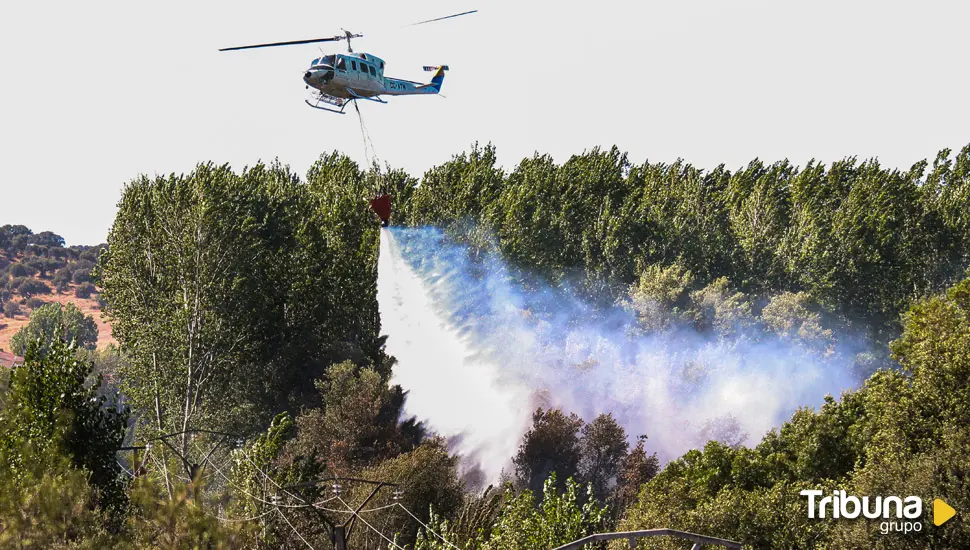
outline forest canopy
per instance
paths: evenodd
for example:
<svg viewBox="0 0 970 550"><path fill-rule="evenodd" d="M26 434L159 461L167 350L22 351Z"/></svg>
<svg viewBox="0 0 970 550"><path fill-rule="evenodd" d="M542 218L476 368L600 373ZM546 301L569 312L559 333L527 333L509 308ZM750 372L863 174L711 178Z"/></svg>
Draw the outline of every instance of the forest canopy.
<svg viewBox="0 0 970 550"><path fill-rule="evenodd" d="M827 164L753 161L744 167L701 169L685 162L633 164L618 148L592 149L560 163L538 153L506 171L499 166L494 146L476 146L417 177L389 167L362 168L340 152L322 155L302 178L277 162L240 170L203 162L188 174L136 178L125 186L105 250L63 256L92 265L55 264L64 239L20 226L0 227L0 286L9 302L26 280L95 287L119 347L102 355L91 351L90 325L67 308L37 305L37 321L19 342L25 363L3 374L0 397L0 545L59 548L333 547L335 526L357 517L348 547L548 549L598 531L673 528L740 541L748 547L962 547L970 545L970 530L957 520L937 529L924 513L922 533L880 535L877 523L808 520L801 488L943 498L958 510L970 509L967 409L970 398L970 145L900 171L854 157ZM395 360L385 352L376 292L379 227L365 200L382 190L392 195L392 224L442 227L451 238L472 248L495 250L538 279L578 289L594 303L657 309L641 329L660 332L668 322L685 323L697 331L728 332L738 319L754 318L777 334L825 351L834 331L862 332L882 353L866 367L858 389L797 411L788 421L746 446L714 439L662 465L651 449L649 434L627 433L609 413L586 419L555 406L537 409L499 488L468 470L449 442L403 414L406 391L391 382ZM333 478L393 481L399 491L381 490ZM640 547L681 548L679 541L652 539ZM362 501L374 515L354 511Z"/></svg>

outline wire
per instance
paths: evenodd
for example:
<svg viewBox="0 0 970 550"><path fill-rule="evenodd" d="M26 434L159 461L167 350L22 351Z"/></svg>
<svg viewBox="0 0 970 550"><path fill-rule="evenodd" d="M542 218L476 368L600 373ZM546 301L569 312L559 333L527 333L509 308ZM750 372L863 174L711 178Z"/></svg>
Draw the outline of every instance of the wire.
<svg viewBox="0 0 970 550"><path fill-rule="evenodd" d="M260 469L257 465L249 456L245 449L239 448L241 452L257 471L272 482L276 487L290 496L300 501L305 503L306 501L298 496L295 495L289 491L284 488L271 477Z"/></svg>
<svg viewBox="0 0 970 550"><path fill-rule="evenodd" d="M393 503L391 504L379 507L360 510L359 513L361 513L377 511L393 507L397 505L399 503Z"/></svg>
<svg viewBox="0 0 970 550"><path fill-rule="evenodd" d="M416 521L428 532L433 534L443 541L448 545L457 550L462 550L457 546L456 546L425 524L416 516L405 507L399 503L394 503L401 508L406 512Z"/></svg>
<svg viewBox="0 0 970 550"><path fill-rule="evenodd" d="M134 472L129 470L121 462L121 461L116 460L117 464L121 467L125 474L133 478L135 477Z"/></svg>
<svg viewBox="0 0 970 550"><path fill-rule="evenodd" d="M352 513L352 511L333 509L320 506L313 506L317 509L336 513Z"/></svg>
<svg viewBox="0 0 970 550"><path fill-rule="evenodd" d="M216 466L211 461L208 462L219 475L229 484L246 495L255 500L277 508L304 508L311 506L306 504L298 505L290 505L270 502L251 494L243 488L234 483Z"/></svg>
<svg viewBox="0 0 970 550"><path fill-rule="evenodd" d="M382 532L378 530L365 520L348 505L343 499L338 497L338 500L358 519L362 522L368 527L376 533L383 539L396 549L400 550L404 550L404 549L385 536Z"/></svg>
<svg viewBox="0 0 970 550"><path fill-rule="evenodd" d="M312 550L314 550L313 546L308 542L306 540L296 529L279 508L276 508L280 515L298 537Z"/></svg>
<svg viewBox="0 0 970 550"><path fill-rule="evenodd" d="M247 518L240 518L236 519L232 518L225 518L218 515L211 515L220 521L227 522L245 522L252 521L260 519L273 512L277 510L277 508L271 508L265 512L256 516L251 517Z"/></svg>
<svg viewBox="0 0 970 550"><path fill-rule="evenodd" d="M379 159L372 140L364 122L361 111L359 109L357 101L355 99L354 104L359 120L364 148L365 158L368 164L368 169L374 166L379 166ZM372 162L370 153L373 153L373 160Z"/></svg>

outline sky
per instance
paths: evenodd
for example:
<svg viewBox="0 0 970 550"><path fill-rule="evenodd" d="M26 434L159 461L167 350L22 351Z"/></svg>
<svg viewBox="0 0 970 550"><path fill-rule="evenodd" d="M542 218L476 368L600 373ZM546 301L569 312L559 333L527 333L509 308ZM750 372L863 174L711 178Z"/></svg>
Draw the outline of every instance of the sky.
<svg viewBox="0 0 970 550"><path fill-rule="evenodd" d="M378 0L352 3L223 1L105 2L14 2L4 6L0 26L0 224L17 223L61 234L69 244L95 244L106 240L125 183L139 176L188 172L199 162L230 163L235 169L276 158L303 174L320 154L340 149L363 164L365 151L356 114L335 115L307 108L301 74L321 50L317 44L221 53L219 47L330 36L345 28L365 35L354 47L385 59L387 76L426 81L423 65L449 64L441 97L395 97L386 105L363 103L361 110L379 159L417 175L478 143L493 142L506 169L539 150L561 162L592 147L618 145L635 162L685 160L701 167L740 167L752 160L831 161L854 155L904 169L944 148L958 149L970 142L970 73L964 68L970 45L970 3L963 1L806 1L702 0L617 2L459 0L402 2ZM406 29L407 23L474 9L477 14ZM342 45L324 44L324 52L342 51Z"/></svg>

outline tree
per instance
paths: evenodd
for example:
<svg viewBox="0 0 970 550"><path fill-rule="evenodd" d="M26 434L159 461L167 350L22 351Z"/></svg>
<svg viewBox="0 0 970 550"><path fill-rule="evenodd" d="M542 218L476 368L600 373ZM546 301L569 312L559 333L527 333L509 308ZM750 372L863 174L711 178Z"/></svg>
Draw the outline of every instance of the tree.
<svg viewBox="0 0 970 550"><path fill-rule="evenodd" d="M557 476L552 475L543 484L541 503L536 501L535 493L527 490L516 496L509 491L506 504L502 510L487 542L482 548L489 550L548 550L598 532L603 528L607 518L607 510L593 498L592 490L580 495L580 486L570 478L566 480L563 491L558 490Z"/></svg>
<svg viewBox="0 0 970 550"><path fill-rule="evenodd" d="M21 295L27 298L37 295L51 293L51 288L45 283L36 279L25 278L17 284L16 289Z"/></svg>
<svg viewBox="0 0 970 550"><path fill-rule="evenodd" d="M458 458L448 454L446 443L442 438L431 438L413 450L388 459L362 471L360 475L366 479L395 482L403 493L400 501L403 508L417 516L421 522L427 524L432 509L446 517L452 517L463 503L462 487L458 477ZM414 543L420 525L403 509L397 508L387 511L383 520L387 526L387 532L400 534L398 544L406 546ZM363 530L353 535L355 546L362 548L382 546L385 541L370 530ZM353 502L361 502L371 491L372 487L361 486L352 489L349 496ZM374 506L390 504L393 489L389 488L372 502Z"/></svg>
<svg viewBox="0 0 970 550"><path fill-rule="evenodd" d="M73 283L78 284L89 283L93 281L93 278L90 269L82 267L75 269L72 274L72 279Z"/></svg>
<svg viewBox="0 0 970 550"><path fill-rule="evenodd" d="M32 342L38 342L40 354L46 352L54 341L75 342L78 347L89 349L94 349L96 345L98 336L98 329L93 317L84 315L74 304L69 304L65 307L58 303L50 303L42 306L32 312L29 323L20 329L11 340L11 347L14 352L20 355L24 354Z"/></svg>
<svg viewBox="0 0 970 550"><path fill-rule="evenodd" d="M561 409L545 409L539 408L534 412L532 427L526 432L513 460L517 477L520 483L531 490L543 487L544 482L552 473L556 473L562 481L577 476L580 458L580 445L578 433L583 426L583 421L575 414L566 415Z"/></svg>
<svg viewBox="0 0 970 550"><path fill-rule="evenodd" d="M579 470L580 478L591 486L594 496L601 501L605 501L610 490L616 485L618 473L629 448L626 438L626 432L617 422L610 413L600 415L582 427L579 443L580 453Z"/></svg>
<svg viewBox="0 0 970 550"><path fill-rule="evenodd" d="M69 286L72 280L73 272L70 266L63 266L54 273L52 280L58 292L65 292Z"/></svg>
<svg viewBox="0 0 970 550"><path fill-rule="evenodd" d="M75 296L79 298L87 299L91 297L91 295L95 293L97 289L92 283L86 282L77 286L75 290Z"/></svg>
<svg viewBox="0 0 970 550"><path fill-rule="evenodd" d="M73 347L60 340L54 340L45 352L36 343L30 343L26 351L24 364L15 368L11 374L0 418L0 477L14 479L16 483L30 483L27 473L32 471L31 463L38 460L51 464L61 456L69 457L73 467L90 472L90 481L98 490L97 500L105 509L123 504L124 496L116 454L122 443L129 415L114 396L110 400L100 392L101 380L92 376L93 364L80 356Z"/></svg>
<svg viewBox="0 0 970 550"><path fill-rule="evenodd" d="M373 368L358 368L348 360L330 368L326 379L317 381L316 385L321 394L323 407L308 411L297 418L298 437L290 443L290 452L297 455L315 456L326 464L328 470L333 474L348 475L358 468L371 465L380 459L394 456L405 450L411 450L416 444L416 439L397 429L403 400L398 398L401 391L397 386L389 388L386 380Z"/></svg>
<svg viewBox="0 0 970 550"><path fill-rule="evenodd" d="M16 302L12 300L7 300L4 304L3 312L6 317L12 318L20 314L21 310L20 305Z"/></svg>
<svg viewBox="0 0 970 550"><path fill-rule="evenodd" d="M25 263L19 262L21 263L16 263L9 267L9 272L10 276L15 277L26 277L31 276L32 272Z"/></svg>
<svg viewBox="0 0 970 550"><path fill-rule="evenodd" d="M689 288L694 282L693 274L678 264L669 266L649 265L640 273L638 282L629 288L630 305L637 315L637 319L644 330L651 331L665 330L677 321L685 318L689 309Z"/></svg>
<svg viewBox="0 0 970 550"><path fill-rule="evenodd" d="M321 161L310 170L310 185L304 185L286 167L258 165L236 174L228 166L200 165L188 175L137 179L126 187L97 273L114 334L128 359L123 378L125 392L152 420L141 427L163 433L182 431L190 427L244 432L266 424L279 411L318 404L319 395L312 384L331 365L350 358L362 364L385 365L377 337L376 274L373 269L378 230L360 197L359 181L328 181L328 167Z"/></svg>
<svg viewBox="0 0 970 550"><path fill-rule="evenodd" d="M623 513L636 499L642 485L651 480L660 470L660 464L656 453L648 456L645 450L646 435L642 435L637 438L637 445L623 459L619 467L617 486L614 494L615 510L618 517L622 517Z"/></svg>

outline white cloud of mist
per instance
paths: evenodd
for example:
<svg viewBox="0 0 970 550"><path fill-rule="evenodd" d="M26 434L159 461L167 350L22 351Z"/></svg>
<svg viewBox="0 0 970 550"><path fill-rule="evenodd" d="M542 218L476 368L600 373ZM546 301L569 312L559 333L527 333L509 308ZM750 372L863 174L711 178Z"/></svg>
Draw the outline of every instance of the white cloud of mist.
<svg viewBox="0 0 970 550"><path fill-rule="evenodd" d="M383 332L388 335L387 351L398 359L393 381L409 392L405 410L444 436L457 436L457 453L476 459L489 480L495 480L513 455L537 405L558 406L589 420L601 413L612 412L630 436L648 434L648 447L666 461L702 444L708 436L736 437L738 433L710 432L710 426L736 425L752 444L803 405L817 406L826 394L835 395L854 386L851 353L822 358L793 343L757 330L757 335L741 333L728 339L700 333L687 326L649 335L636 330L635 314L621 307L598 309L567 291L523 280L494 253L472 260L468 248L452 243L435 228L383 229L380 252L378 290Z"/></svg>

